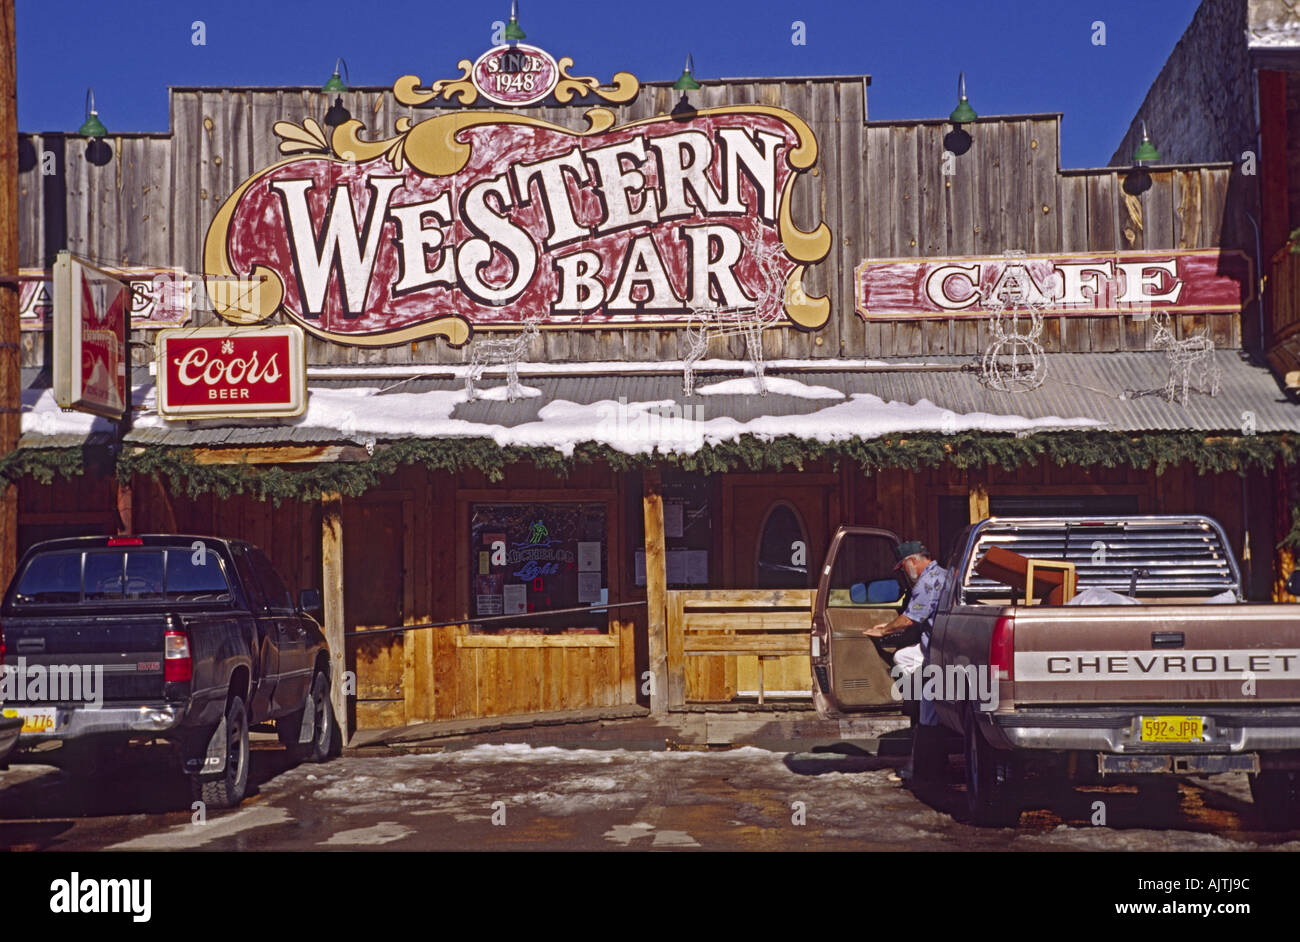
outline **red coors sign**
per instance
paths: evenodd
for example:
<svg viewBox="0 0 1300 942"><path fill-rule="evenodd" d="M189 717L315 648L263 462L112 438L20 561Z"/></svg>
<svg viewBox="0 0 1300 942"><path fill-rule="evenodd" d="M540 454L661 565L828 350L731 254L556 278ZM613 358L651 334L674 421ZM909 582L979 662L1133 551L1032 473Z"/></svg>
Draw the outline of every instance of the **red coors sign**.
<svg viewBox="0 0 1300 942"><path fill-rule="evenodd" d="M305 409L303 339L301 331L293 326L261 329L204 328L161 331L158 340L158 390L159 412L167 419L189 419L232 415L295 416Z"/></svg>

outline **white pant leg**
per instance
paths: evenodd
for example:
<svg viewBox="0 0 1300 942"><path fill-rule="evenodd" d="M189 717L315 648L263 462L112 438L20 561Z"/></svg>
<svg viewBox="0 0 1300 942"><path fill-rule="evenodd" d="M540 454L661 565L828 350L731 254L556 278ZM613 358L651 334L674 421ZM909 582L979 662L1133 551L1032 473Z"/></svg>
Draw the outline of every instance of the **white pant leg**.
<svg viewBox="0 0 1300 942"><path fill-rule="evenodd" d="M894 655L894 665L909 673L922 666L924 658L920 643L898 649Z"/></svg>

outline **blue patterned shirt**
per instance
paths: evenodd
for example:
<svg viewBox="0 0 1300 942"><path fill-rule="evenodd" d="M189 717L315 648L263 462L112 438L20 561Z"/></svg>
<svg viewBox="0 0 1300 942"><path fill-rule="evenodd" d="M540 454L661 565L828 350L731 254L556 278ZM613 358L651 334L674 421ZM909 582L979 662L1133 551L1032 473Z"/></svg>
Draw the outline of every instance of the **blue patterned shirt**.
<svg viewBox="0 0 1300 942"><path fill-rule="evenodd" d="M928 634L938 607L940 595L948 575L947 571L940 566L937 560L932 560L920 574L913 587L910 601L903 613L908 618L922 627L923 633Z"/></svg>

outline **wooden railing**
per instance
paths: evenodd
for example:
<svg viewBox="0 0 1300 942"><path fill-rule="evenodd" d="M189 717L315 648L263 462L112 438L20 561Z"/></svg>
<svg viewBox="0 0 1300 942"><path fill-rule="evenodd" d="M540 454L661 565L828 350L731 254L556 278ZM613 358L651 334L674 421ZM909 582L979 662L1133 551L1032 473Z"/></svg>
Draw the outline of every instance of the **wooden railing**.
<svg viewBox="0 0 1300 942"><path fill-rule="evenodd" d="M685 706L688 698L686 660L691 657L714 656L756 656L758 665L758 702L764 703L764 663L780 658L808 655L812 611L816 592L810 589L780 590L747 589L743 590L672 590L667 593L669 708Z"/></svg>

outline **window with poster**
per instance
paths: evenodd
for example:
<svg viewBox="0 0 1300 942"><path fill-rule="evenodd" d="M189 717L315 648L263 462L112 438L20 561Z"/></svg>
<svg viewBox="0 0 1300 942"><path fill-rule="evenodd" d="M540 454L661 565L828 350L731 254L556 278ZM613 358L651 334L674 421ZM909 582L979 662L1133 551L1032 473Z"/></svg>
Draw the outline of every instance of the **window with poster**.
<svg viewBox="0 0 1300 942"><path fill-rule="evenodd" d="M470 626L476 632L527 631L553 633L572 631L605 631L608 626L608 610L599 607L608 601L607 505L602 502L495 502L470 504L470 568L469 605L471 617L528 614L536 617L509 622ZM548 616L545 612L591 605L591 611Z"/></svg>
<svg viewBox="0 0 1300 942"><path fill-rule="evenodd" d="M709 573L716 563L712 556L714 525L713 521L714 495L718 480L698 473L665 471L662 477L662 485L667 587L671 589L706 588L713 584ZM628 488L627 518L628 522L628 551L632 568L634 587L643 588L646 584L642 496L639 488Z"/></svg>

